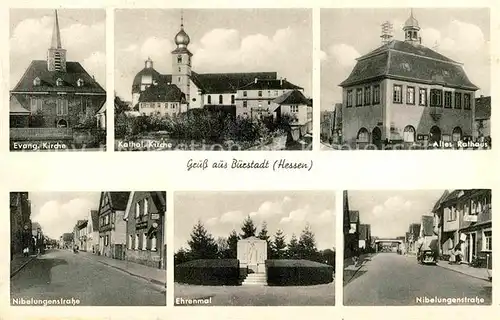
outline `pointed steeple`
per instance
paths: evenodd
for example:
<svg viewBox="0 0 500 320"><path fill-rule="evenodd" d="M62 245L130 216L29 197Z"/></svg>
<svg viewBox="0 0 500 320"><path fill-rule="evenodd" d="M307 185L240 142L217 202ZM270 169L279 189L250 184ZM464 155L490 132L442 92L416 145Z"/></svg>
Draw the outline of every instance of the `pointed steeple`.
<svg viewBox="0 0 500 320"><path fill-rule="evenodd" d="M54 49L61 49L62 47L61 43L60 30L59 26L57 10L53 10L55 11L55 18L54 22L52 35L51 48Z"/></svg>
<svg viewBox="0 0 500 320"><path fill-rule="evenodd" d="M47 58L47 67L49 71L59 71L66 72L66 50L62 48L60 32L58 17L57 10L55 10L53 31L50 48L48 49Z"/></svg>

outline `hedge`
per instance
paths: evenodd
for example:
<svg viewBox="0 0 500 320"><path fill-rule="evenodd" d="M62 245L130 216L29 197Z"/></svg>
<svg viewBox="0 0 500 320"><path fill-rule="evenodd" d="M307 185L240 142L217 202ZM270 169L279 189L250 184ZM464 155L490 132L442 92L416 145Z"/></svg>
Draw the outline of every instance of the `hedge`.
<svg viewBox="0 0 500 320"><path fill-rule="evenodd" d="M239 285L239 260L235 259L206 259L204 260L194 260L175 266L174 277L175 282L200 285Z"/></svg>
<svg viewBox="0 0 500 320"><path fill-rule="evenodd" d="M292 286L313 285L329 283L333 281L334 267L324 264L307 260L266 260L267 280L269 286Z"/></svg>

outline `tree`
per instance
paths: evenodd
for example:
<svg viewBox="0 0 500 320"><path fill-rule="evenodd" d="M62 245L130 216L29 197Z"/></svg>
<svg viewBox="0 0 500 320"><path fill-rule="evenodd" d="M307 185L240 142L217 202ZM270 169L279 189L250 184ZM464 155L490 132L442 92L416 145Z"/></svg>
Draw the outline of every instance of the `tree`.
<svg viewBox="0 0 500 320"><path fill-rule="evenodd" d="M191 253L183 248L180 248L174 255L174 265L176 265L184 263L190 260L189 258L190 254Z"/></svg>
<svg viewBox="0 0 500 320"><path fill-rule="evenodd" d="M299 251L299 255L301 259L316 260L318 259L318 251L316 247L315 235L310 229L309 223L307 224L301 234L298 244Z"/></svg>
<svg viewBox="0 0 500 320"><path fill-rule="evenodd" d="M255 237L256 232L257 228L256 228L252 219L248 216L247 217L244 221L242 227L241 226L242 233L240 236L241 239L245 239L251 237Z"/></svg>
<svg viewBox="0 0 500 320"><path fill-rule="evenodd" d="M115 115L123 113L129 110L128 104L124 101L115 93L114 105L114 109Z"/></svg>
<svg viewBox="0 0 500 320"><path fill-rule="evenodd" d="M291 236L290 242L287 247L287 254L288 258L293 259L299 259L299 247L297 238L294 233L293 235L292 233L292 238Z"/></svg>
<svg viewBox="0 0 500 320"><path fill-rule="evenodd" d="M226 257L227 258L232 259L236 259L237 257L237 244L240 238L235 230L233 230L227 239L228 251Z"/></svg>
<svg viewBox="0 0 500 320"><path fill-rule="evenodd" d="M267 252L268 256L272 256L272 244L270 240L270 236L268 235L267 224L265 221L262 224L261 229L257 237L258 238L266 241L267 248Z"/></svg>
<svg viewBox="0 0 500 320"><path fill-rule="evenodd" d="M218 251L218 257L221 258L225 258L229 248L228 243L226 238L222 237L218 237L216 241L216 243Z"/></svg>
<svg viewBox="0 0 500 320"><path fill-rule="evenodd" d="M272 241L271 250L270 254L272 259L284 259L286 256L287 245L286 242L285 237L282 230L278 229L275 234L274 236L274 240Z"/></svg>
<svg viewBox="0 0 500 320"><path fill-rule="evenodd" d="M201 221L197 221L199 222L193 227L191 234L191 238L188 242L190 249L191 254L190 255L191 260L202 259L213 259L217 258L218 248L216 243L214 239L210 233L206 230Z"/></svg>

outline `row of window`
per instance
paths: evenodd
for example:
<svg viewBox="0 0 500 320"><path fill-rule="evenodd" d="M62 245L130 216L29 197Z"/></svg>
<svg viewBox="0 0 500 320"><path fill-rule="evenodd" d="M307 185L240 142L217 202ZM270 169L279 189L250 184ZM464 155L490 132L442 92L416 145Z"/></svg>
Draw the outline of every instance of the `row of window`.
<svg viewBox="0 0 500 320"><path fill-rule="evenodd" d="M69 114L68 107L68 99L56 99L56 114L59 116L65 116ZM39 98L30 98L30 110L32 114L43 110L43 99ZM91 98L87 98L81 97L80 105L82 113L87 113L88 110L92 108L92 102Z"/></svg>
<svg viewBox="0 0 500 320"><path fill-rule="evenodd" d="M33 85L36 86L40 86L41 84L41 79L38 77L36 77L33 81ZM82 87L84 84L84 80L80 78L76 81L76 85L79 87ZM61 78L58 78L56 81L56 86L63 86L64 82Z"/></svg>
<svg viewBox="0 0 500 320"><path fill-rule="evenodd" d="M144 102L145 103L141 103L144 108L161 108L163 104L166 108L176 109L178 105L175 103L169 103L167 104L158 102L154 102L150 103Z"/></svg>
<svg viewBox="0 0 500 320"><path fill-rule="evenodd" d="M223 95L219 95L218 100L218 104L223 104ZM209 95L207 97L207 102L208 104L212 104L212 97L213 96ZM231 95L231 104L234 105L235 103L235 95Z"/></svg>
<svg viewBox="0 0 500 320"><path fill-rule="evenodd" d="M491 201L488 197L484 197L481 199L474 199L470 200L470 205L468 200L468 203L461 204L457 207L453 206L445 209L445 217L446 221L453 221L457 220L459 213L461 216L470 215L477 215L487 208L491 206Z"/></svg>
<svg viewBox="0 0 500 320"><path fill-rule="evenodd" d="M407 143L412 143L416 142L416 131L414 127L409 125L404 128L403 133L403 141ZM357 142L362 143L370 143L370 133L367 129L363 127L358 132L357 138ZM456 142L462 140L462 135L463 135L461 127L455 127L452 132L452 136L451 137L452 141ZM444 135L442 137L442 141L449 141L448 136Z"/></svg>
<svg viewBox="0 0 500 320"><path fill-rule="evenodd" d="M471 94L458 92L444 91L440 89L430 89L430 98L429 105L432 107L440 107L460 109L471 110ZM406 104L412 105L416 104L415 96L416 92L416 88L412 86L406 86L406 94L403 95L403 85L394 85L393 90L393 102L401 104L404 100ZM423 106L428 106L427 95L427 88L418 88L418 105ZM406 99L403 99L405 95Z"/></svg>
<svg viewBox="0 0 500 320"><path fill-rule="evenodd" d="M154 234L149 238L148 239L146 232L141 234L129 235L128 239L127 248L130 250L147 250L156 251L157 249L157 238L156 234Z"/></svg>
<svg viewBox="0 0 500 320"><path fill-rule="evenodd" d="M261 90L259 90L257 94L258 94L258 97L263 97L263 91ZM279 95L279 91L278 90L274 90L274 97L277 97ZM243 91L243 97L247 97L248 96L248 92L247 91ZM271 90L268 90L267 92L267 96L269 97L273 96L270 94L272 93ZM284 90L283 89L282 94L284 94L287 92Z"/></svg>
<svg viewBox="0 0 500 320"><path fill-rule="evenodd" d="M418 102L416 95L416 87L412 86L406 86L406 93L403 95L403 85L393 85L393 103L401 104L404 102L409 105L414 105L418 103L419 106L441 107L470 110L471 108L471 94L458 92L444 91L440 89L429 89L430 101L428 101L428 89L424 88L418 88ZM373 86L367 86L363 88L352 89L347 91L346 107L376 105L380 103L380 85L375 85Z"/></svg>

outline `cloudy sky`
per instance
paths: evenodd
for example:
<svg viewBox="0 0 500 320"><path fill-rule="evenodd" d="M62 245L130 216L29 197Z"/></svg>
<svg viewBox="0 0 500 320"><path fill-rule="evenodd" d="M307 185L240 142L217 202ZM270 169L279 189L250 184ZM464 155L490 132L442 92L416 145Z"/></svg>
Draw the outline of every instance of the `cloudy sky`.
<svg viewBox="0 0 500 320"><path fill-rule="evenodd" d="M62 45L67 51L67 60L80 62L90 75L95 77L99 84L104 88L106 84L105 29L105 10L97 9L66 9L58 10L58 14ZM11 9L10 14L10 88L14 87L20 79L32 60L46 60L47 51L50 46L54 21L54 10L40 9Z"/></svg>
<svg viewBox="0 0 500 320"><path fill-rule="evenodd" d="M189 9L183 11L185 29L191 40L189 48L193 55L193 70L199 73L210 72L240 72L273 71L278 72L278 77L283 77L304 88L307 95L311 96L312 70L312 41L311 10L297 9L219 9L215 10L205 9ZM173 40L180 27L181 11L176 9L163 10L155 9L122 9L115 12L115 87L118 95L127 100L131 100L131 87L134 76L144 67L144 62L149 56L154 62L154 68L161 73L171 73L171 52L175 47Z"/></svg>
<svg viewBox="0 0 500 320"><path fill-rule="evenodd" d="M315 235L318 249L322 250L335 247L335 192L317 192L307 191L293 192L175 192L175 240L174 244L176 252L181 247L187 248L193 226L200 220L215 238L228 236L234 228L240 234L242 222L249 215L258 227L258 232L263 221L267 222L268 234L273 235L279 229L283 230L288 242L293 233L298 237L308 222Z"/></svg>
<svg viewBox="0 0 500 320"><path fill-rule="evenodd" d="M341 102L341 88L337 86L348 77L355 63L355 59L380 46L381 23L389 21L393 24L394 32L394 39L404 40L402 27L410 14L410 9L321 9L321 48L322 52L321 77L321 109L332 109L335 103ZM469 8L465 9L427 9L419 8L413 10L414 17L418 20L421 30L422 44L456 61L464 64L464 68L472 82L481 88L476 95L490 95L490 56L489 52L490 42L490 18L488 9Z"/></svg>
<svg viewBox="0 0 500 320"><path fill-rule="evenodd" d="M32 204L31 206L32 212L31 217L32 221L40 223L44 234L54 239L58 239L63 233L72 232L77 220L87 219L90 210L97 210L99 205L100 192L29 192L29 198Z"/></svg>
<svg viewBox="0 0 500 320"><path fill-rule="evenodd" d="M435 204L443 194L444 190L417 190L389 191L386 190L382 191L348 191L349 210L359 211L361 224L371 224L372 236L385 237L391 237L404 236L408 230L411 223L419 223L422 215L432 215L432 210Z"/></svg>

